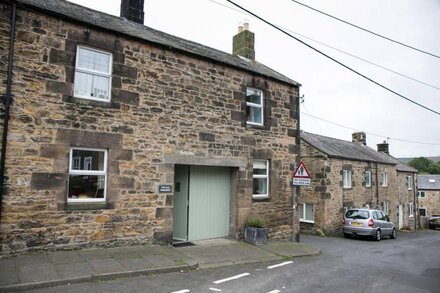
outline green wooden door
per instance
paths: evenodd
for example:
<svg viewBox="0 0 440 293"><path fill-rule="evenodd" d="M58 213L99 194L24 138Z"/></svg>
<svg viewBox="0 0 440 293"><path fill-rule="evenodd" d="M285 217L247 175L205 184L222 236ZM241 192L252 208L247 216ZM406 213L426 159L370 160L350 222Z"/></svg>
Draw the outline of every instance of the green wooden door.
<svg viewBox="0 0 440 293"><path fill-rule="evenodd" d="M189 166L184 166L176 165L175 170L174 200L173 211L173 240L178 241L187 241L188 233L188 198L189 170Z"/></svg>
<svg viewBox="0 0 440 293"><path fill-rule="evenodd" d="M205 166L190 166L189 193L188 234L188 241L229 236L230 199L230 173L229 168Z"/></svg>

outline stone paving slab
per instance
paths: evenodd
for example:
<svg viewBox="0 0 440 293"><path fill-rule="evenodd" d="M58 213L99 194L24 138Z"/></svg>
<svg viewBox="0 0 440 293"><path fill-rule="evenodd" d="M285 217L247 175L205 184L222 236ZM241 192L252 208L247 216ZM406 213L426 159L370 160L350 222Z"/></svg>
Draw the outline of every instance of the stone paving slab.
<svg viewBox="0 0 440 293"><path fill-rule="evenodd" d="M307 245L287 242L270 242L264 246L254 246L226 239L214 239L206 241L197 241L194 246L181 247L161 246L142 246L64 251L34 253L8 258L0 258L0 292L10 292L20 290L49 287L69 283L74 283L101 280L122 277L138 276L143 274L162 273L201 268L209 268L239 264L280 260L289 257L318 254L318 249Z"/></svg>

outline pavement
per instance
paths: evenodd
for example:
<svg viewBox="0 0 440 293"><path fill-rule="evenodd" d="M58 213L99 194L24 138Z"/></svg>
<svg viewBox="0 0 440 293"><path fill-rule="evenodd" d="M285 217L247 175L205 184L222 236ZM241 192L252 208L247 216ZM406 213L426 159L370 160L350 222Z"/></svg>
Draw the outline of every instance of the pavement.
<svg viewBox="0 0 440 293"><path fill-rule="evenodd" d="M194 245L178 247L151 245L110 248L103 248L63 251L43 251L8 257L0 258L0 292L9 292L49 287L58 285L144 275L209 268L249 263L283 260L304 256L310 256L319 254L320 250L314 246L308 244L276 241L270 241L264 246L255 246L244 243L226 239L213 239L193 242Z"/></svg>

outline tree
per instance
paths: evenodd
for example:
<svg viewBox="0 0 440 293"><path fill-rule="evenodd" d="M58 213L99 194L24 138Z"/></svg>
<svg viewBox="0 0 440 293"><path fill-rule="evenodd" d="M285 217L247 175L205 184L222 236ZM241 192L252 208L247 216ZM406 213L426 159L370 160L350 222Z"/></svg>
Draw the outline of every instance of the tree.
<svg viewBox="0 0 440 293"><path fill-rule="evenodd" d="M436 174L440 174L440 164L428 159L424 157L420 157L418 158L414 158L407 164L415 168L421 173Z"/></svg>

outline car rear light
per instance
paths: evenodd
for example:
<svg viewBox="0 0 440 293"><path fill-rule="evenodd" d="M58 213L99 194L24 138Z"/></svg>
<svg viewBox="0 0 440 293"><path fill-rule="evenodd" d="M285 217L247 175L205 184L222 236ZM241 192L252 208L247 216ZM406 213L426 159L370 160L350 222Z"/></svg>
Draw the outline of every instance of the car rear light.
<svg viewBox="0 0 440 293"><path fill-rule="evenodd" d="M368 224L369 227L373 227L374 226L374 222L373 219L369 219Z"/></svg>

